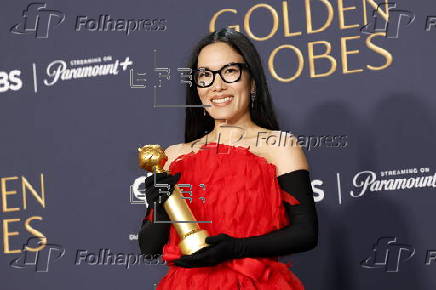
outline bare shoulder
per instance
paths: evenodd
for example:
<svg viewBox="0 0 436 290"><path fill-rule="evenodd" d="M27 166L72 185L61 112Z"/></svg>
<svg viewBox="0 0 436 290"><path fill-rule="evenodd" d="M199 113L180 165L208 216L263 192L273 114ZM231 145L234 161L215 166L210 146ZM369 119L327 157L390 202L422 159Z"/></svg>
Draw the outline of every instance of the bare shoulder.
<svg viewBox="0 0 436 290"><path fill-rule="evenodd" d="M179 156L184 153L180 153L183 152L183 143L179 144L176 144L168 146L165 150L165 153L168 158L167 162L165 164L163 169L165 170L169 170L169 167L172 162Z"/></svg>
<svg viewBox="0 0 436 290"><path fill-rule="evenodd" d="M297 138L287 132L279 131L270 131L275 137L276 142L273 143L271 142L264 145L268 151L269 160L277 167L277 177L285 173L290 172L301 169L309 170L309 167L307 159L303 150L299 144Z"/></svg>
<svg viewBox="0 0 436 290"><path fill-rule="evenodd" d="M176 154L180 150L181 144L176 144L172 145L169 145L165 150L165 154L166 154L168 158L170 158Z"/></svg>
<svg viewBox="0 0 436 290"><path fill-rule="evenodd" d="M177 159L179 156L192 152L195 144L197 140L187 143L183 143L171 145L169 146L165 149L165 153L168 158L168 159L164 166L164 170L169 170L169 167L173 161Z"/></svg>

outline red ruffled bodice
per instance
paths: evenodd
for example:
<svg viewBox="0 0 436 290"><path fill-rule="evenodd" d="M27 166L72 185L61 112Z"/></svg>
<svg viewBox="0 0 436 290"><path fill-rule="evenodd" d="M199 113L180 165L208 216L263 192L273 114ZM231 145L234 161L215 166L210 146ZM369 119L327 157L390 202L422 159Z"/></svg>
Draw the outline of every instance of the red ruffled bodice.
<svg viewBox="0 0 436 290"><path fill-rule="evenodd" d="M171 174L182 173L177 185L190 184L192 188L184 186L180 189L186 192L190 190L192 195L183 192L184 197L192 197L192 202L186 200L195 217L199 221L212 221L212 223L199 223L200 228L207 230L210 236L224 233L234 237L245 237L262 235L281 228L290 224L282 202L298 204L297 200L288 193L282 190L278 184L275 165L270 163L264 158L256 155L250 151L248 147L225 145L214 142L202 145L198 152L185 154L173 161L169 168ZM251 258L233 259L211 267L185 268L176 266L171 262L181 256L178 244L180 240L174 227L171 225L169 239L163 250L163 257L169 267L169 271L162 279L158 285L157 290L169 289L173 290L244 289L284 289L299 290L304 289L302 282L289 270L288 265L277 261L277 257L265 258Z"/></svg>

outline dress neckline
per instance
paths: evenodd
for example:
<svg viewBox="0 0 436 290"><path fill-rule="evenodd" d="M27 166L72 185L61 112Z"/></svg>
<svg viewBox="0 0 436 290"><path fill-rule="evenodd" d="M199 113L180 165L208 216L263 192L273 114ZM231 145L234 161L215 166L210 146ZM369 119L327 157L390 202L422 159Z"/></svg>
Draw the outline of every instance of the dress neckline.
<svg viewBox="0 0 436 290"><path fill-rule="evenodd" d="M192 151L184 154L179 155L176 159L172 160L174 161L170 164L169 168L175 163L184 159L188 157L194 156L196 155L203 150L207 150L209 149L203 149L209 145L215 145L229 147L233 149L240 150L241 150L256 158L257 158L266 164L266 165L274 167L274 168L277 173L277 169L276 165L268 161L265 157L255 154L249 150L251 146L246 147L238 145L239 146L225 144L221 143L219 144L216 142L209 142L200 146L200 147L196 152Z"/></svg>

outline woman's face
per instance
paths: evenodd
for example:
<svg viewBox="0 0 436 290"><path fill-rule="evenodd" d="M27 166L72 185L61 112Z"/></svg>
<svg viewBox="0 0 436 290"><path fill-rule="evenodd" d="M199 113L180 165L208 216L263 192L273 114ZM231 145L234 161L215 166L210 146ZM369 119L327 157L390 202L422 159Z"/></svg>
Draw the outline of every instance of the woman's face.
<svg viewBox="0 0 436 290"><path fill-rule="evenodd" d="M254 89L254 80L250 80L250 73L243 68L241 78L236 82L230 83L224 82L219 74L215 74L215 79L211 86L205 88L197 87L199 97L203 105L212 105L209 107L204 107L212 118L226 120L231 122L235 121L248 112L250 91ZM222 42L217 42L205 46L200 52L198 56L198 68L207 68L211 70L219 70L225 65L233 62L238 63L245 63L243 57L235 50L227 44ZM222 99L230 96L230 100L223 103L214 103L213 99Z"/></svg>

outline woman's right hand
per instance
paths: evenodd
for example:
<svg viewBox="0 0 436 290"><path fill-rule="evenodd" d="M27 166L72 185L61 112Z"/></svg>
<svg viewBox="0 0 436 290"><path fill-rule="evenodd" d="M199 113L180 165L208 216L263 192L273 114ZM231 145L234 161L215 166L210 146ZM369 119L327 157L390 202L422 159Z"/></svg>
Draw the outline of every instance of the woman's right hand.
<svg viewBox="0 0 436 290"><path fill-rule="evenodd" d="M169 185L170 188L166 187L159 187L155 186L154 179L154 174L148 176L145 180L146 200L149 208L153 208L154 202L156 202L156 205L161 207L163 204L173 192L175 184L177 183L180 177L181 173L177 173L174 175L173 175L166 172L162 173L156 173L156 184L162 184ZM161 197L159 200L159 195Z"/></svg>

